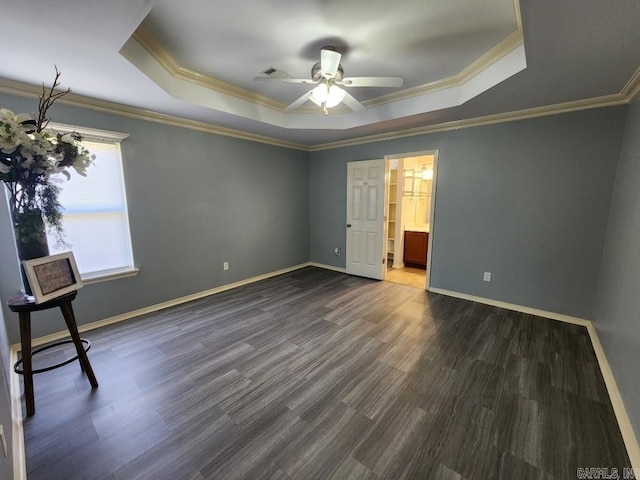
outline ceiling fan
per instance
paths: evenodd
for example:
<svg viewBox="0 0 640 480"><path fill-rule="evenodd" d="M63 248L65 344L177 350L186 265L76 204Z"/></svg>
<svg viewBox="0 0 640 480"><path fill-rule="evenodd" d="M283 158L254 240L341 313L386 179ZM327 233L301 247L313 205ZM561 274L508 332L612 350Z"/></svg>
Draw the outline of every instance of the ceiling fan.
<svg viewBox="0 0 640 480"><path fill-rule="evenodd" d="M361 111L366 108L360 102L341 87L401 87L403 83L403 77L344 77L344 69L340 63L341 55L332 47L322 47L321 52L321 61L313 65L310 79L287 77L282 78L266 77L255 77L254 81L275 81L283 83L317 84L317 86L303 95L286 107L287 111L296 109L309 100L321 107L327 116L329 109L343 102L353 111Z"/></svg>

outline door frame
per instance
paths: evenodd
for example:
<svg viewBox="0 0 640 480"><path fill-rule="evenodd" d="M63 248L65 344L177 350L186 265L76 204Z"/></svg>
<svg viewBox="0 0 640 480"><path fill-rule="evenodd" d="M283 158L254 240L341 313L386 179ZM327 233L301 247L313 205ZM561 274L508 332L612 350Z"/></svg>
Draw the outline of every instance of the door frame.
<svg viewBox="0 0 640 480"><path fill-rule="evenodd" d="M426 150L385 155L385 182L384 197L385 209L389 201L389 160L394 159L407 158L428 155L434 155L432 189L431 194L430 219L426 271L426 279L425 290L429 290L431 284L433 249L433 239L435 231L435 222L436 200L439 149ZM387 243L385 238L383 249L383 258L387 259ZM384 222L386 228L386 214ZM384 272L386 277L386 267Z"/></svg>

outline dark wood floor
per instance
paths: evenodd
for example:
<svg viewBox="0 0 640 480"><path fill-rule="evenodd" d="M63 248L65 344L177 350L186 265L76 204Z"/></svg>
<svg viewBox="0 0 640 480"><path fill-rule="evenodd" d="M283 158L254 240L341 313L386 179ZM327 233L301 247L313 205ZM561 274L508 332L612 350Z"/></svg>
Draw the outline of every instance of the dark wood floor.
<svg viewBox="0 0 640 480"><path fill-rule="evenodd" d="M378 479L575 479L578 467L629 467L629 459L585 328L438 295L388 282L378 282L311 267L211 297L87 333L93 344L89 356L101 386L93 393L76 363L35 377L36 415L25 422L28 479ZM39 357L38 362L55 361L63 351Z"/></svg>

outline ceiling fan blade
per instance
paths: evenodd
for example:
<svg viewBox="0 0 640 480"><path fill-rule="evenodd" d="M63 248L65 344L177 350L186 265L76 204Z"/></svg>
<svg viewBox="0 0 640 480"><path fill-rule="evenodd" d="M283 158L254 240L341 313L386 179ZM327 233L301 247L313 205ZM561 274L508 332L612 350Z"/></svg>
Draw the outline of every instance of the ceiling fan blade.
<svg viewBox="0 0 640 480"><path fill-rule="evenodd" d="M312 94L312 91L308 91L288 106L285 109L285 111L295 110L309 100Z"/></svg>
<svg viewBox="0 0 640 480"><path fill-rule="evenodd" d="M337 83L347 87L403 87L403 77L348 77Z"/></svg>
<svg viewBox="0 0 640 480"><path fill-rule="evenodd" d="M342 101L346 105L353 111L357 112L360 111L364 111L366 108L360 102L347 92L345 92L345 95Z"/></svg>
<svg viewBox="0 0 640 480"><path fill-rule="evenodd" d="M335 51L327 49L321 49L321 73L325 76L332 78L335 77L336 73L338 69L341 57L341 54Z"/></svg>
<svg viewBox="0 0 640 480"><path fill-rule="evenodd" d="M310 79L291 78L287 77L283 78L267 77L254 77L253 81L261 81L285 83L306 84L314 84L318 82L316 80Z"/></svg>

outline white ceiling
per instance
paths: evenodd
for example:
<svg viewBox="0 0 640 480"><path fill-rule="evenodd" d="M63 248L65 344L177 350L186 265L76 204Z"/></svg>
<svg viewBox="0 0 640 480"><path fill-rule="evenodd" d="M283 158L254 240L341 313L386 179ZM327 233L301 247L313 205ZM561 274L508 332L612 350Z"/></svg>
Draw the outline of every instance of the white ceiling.
<svg viewBox="0 0 640 480"><path fill-rule="evenodd" d="M355 0L245 0L241 2L194 0L111 0L107 2L59 0L54 8L44 0L25 2L0 0L4 21L0 78L33 84L50 83L55 63L62 72L62 84L80 95L310 146L319 144L521 110L570 103L571 108L607 98L620 102L622 92L637 91L637 71L640 64L640 2L636 0L564 0L560 2L549 0L408 0L362 2ZM289 113L282 108L306 91L309 86L251 81L270 66L297 77L308 77L323 45L337 46L347 76L401 76L406 80L402 89L352 88L349 92L368 106L365 112L332 111L327 118L318 109Z"/></svg>

